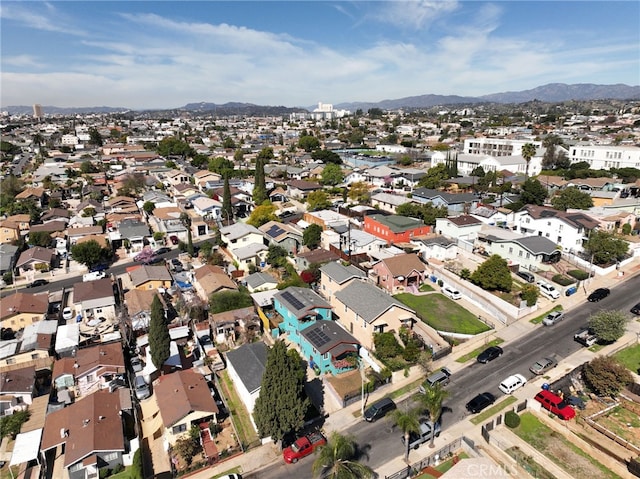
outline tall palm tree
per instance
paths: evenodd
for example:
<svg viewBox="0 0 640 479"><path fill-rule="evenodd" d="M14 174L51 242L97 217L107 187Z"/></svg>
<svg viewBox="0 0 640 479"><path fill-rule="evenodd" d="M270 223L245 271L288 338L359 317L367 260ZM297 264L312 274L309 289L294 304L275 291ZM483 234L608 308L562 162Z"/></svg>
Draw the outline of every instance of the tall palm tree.
<svg viewBox="0 0 640 479"><path fill-rule="evenodd" d="M527 143L522 146L521 154L524 159L526 163L526 178L530 177L529 176L529 165L532 158L536 153L536 148L532 143Z"/></svg>
<svg viewBox="0 0 640 479"><path fill-rule="evenodd" d="M393 412L392 417L393 422L401 429L404 435L405 443L405 462L409 463L410 441L410 434L413 433L420 434L420 409L416 409L404 410L398 409Z"/></svg>
<svg viewBox="0 0 640 479"><path fill-rule="evenodd" d="M356 458L358 451L357 445L353 437L348 435L343 435L335 431L329 436L326 444L318 449L318 456L312 465L312 469L314 477L322 477L326 479L367 479L375 477L372 469L365 465L357 462Z"/></svg>
<svg viewBox="0 0 640 479"><path fill-rule="evenodd" d="M445 398L449 396L449 392L444 389L440 383L435 383L433 386L425 385L425 393L420 395L420 399L425 410L429 413L430 419L434 432L431 437L431 441L430 446L431 448L435 447L434 440L435 442L435 430L436 424L440 421L440 417L443 409L442 404Z"/></svg>
<svg viewBox="0 0 640 479"><path fill-rule="evenodd" d="M192 222L191 218L189 214L183 211L180 216L180 220L184 226L187 230L188 239L187 250L191 257L194 253L192 237L192 229L191 231Z"/></svg>

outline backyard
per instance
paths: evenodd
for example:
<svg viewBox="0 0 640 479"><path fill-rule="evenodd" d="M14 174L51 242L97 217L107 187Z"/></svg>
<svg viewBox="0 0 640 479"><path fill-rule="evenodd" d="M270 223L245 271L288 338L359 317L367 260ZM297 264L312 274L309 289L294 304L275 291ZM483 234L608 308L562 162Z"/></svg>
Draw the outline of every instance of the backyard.
<svg viewBox="0 0 640 479"><path fill-rule="evenodd" d="M412 309L416 311L416 313L421 320L436 330L450 332L475 335L489 330L490 328L473 314L454 301L441 294L431 294L418 296L408 293L402 293L394 296L398 300Z"/></svg>
<svg viewBox="0 0 640 479"><path fill-rule="evenodd" d="M614 357L621 361L629 370L636 374L640 373L640 344L628 347L616 353Z"/></svg>
<svg viewBox="0 0 640 479"><path fill-rule="evenodd" d="M591 457L563 436L545 425L531 413L522 413L521 418L521 424L513 430L517 435L574 477L613 479L619 479L619 476Z"/></svg>

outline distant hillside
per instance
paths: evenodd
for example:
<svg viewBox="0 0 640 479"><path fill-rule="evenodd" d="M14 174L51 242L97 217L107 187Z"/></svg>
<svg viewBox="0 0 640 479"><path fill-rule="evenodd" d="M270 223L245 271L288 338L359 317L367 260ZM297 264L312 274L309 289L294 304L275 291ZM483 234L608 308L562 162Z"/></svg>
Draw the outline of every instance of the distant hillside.
<svg viewBox="0 0 640 479"><path fill-rule="evenodd" d="M293 108L282 106L263 106L247 103L230 102L223 104L201 102L199 103L190 103L180 108L180 110L185 110L194 113L211 114L219 116L230 116L234 115L247 116L258 116L281 115L297 112L307 111L302 108Z"/></svg>
<svg viewBox="0 0 640 479"><path fill-rule="evenodd" d="M586 84L574 84L552 83L529 90L514 92L506 92L487 95L480 97L483 101L488 101L500 103L521 103L533 100L537 100L547 102L560 102L572 100L602 100L606 99L627 100L640 99L640 86L631 86L623 84L608 85Z"/></svg>
<svg viewBox="0 0 640 479"><path fill-rule="evenodd" d="M468 104L473 103L480 103L486 101L475 97L464 97L453 95L444 96L440 95L427 94L427 95L414 96L393 100L383 100L379 102L363 102L343 103L333 106L337 109L344 109L352 111L359 109L366 111L371 108L380 108L384 110L390 110L402 108L426 108L441 105Z"/></svg>
<svg viewBox="0 0 640 479"><path fill-rule="evenodd" d="M109 107L105 106L85 107L68 107L42 106L44 114L55 115L89 114L94 113L123 113L131 111L130 109L123 107ZM3 107L2 109L7 111L13 115L33 115L33 110L32 106L27 106L21 105L19 106L13 106Z"/></svg>

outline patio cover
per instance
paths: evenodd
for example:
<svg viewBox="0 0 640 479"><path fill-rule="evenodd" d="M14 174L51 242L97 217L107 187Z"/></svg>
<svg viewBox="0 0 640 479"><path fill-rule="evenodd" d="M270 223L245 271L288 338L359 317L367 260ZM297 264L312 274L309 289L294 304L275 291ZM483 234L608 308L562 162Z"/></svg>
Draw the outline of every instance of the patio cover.
<svg viewBox="0 0 640 479"><path fill-rule="evenodd" d="M26 463L32 460L39 458L39 453L43 429L39 428L25 433L21 433L16 436L13 452L11 457L10 466Z"/></svg>

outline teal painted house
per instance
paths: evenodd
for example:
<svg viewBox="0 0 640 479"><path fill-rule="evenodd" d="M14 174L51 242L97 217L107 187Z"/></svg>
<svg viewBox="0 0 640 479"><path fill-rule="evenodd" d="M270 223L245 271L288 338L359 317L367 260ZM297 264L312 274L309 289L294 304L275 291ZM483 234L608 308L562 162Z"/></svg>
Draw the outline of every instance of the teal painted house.
<svg viewBox="0 0 640 479"><path fill-rule="evenodd" d="M335 375L358 368L358 352L360 345L355 337L354 337L334 321L320 320L303 330L300 334L301 338L300 345L303 356L309 361L309 365L319 374L328 373Z"/></svg>
<svg viewBox="0 0 640 479"><path fill-rule="evenodd" d="M291 341L299 345L300 343L300 332L311 325L318 320L331 320L331 305L311 289L298 287L290 287L277 293L273 297L273 303L274 309L282 316L283 321L280 325L280 329L282 333L287 333Z"/></svg>

